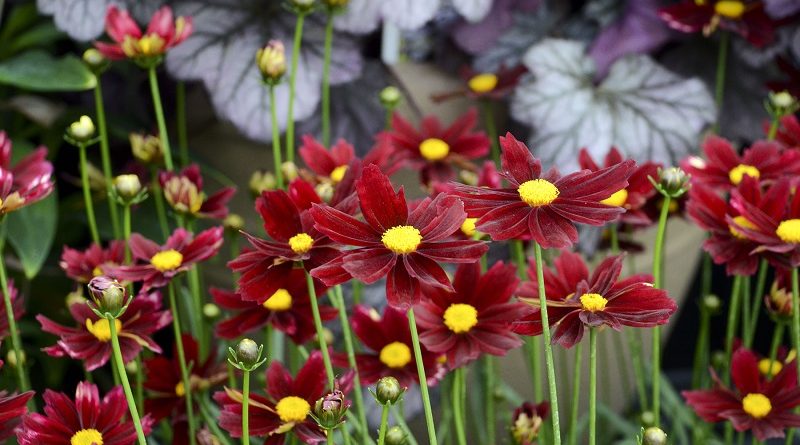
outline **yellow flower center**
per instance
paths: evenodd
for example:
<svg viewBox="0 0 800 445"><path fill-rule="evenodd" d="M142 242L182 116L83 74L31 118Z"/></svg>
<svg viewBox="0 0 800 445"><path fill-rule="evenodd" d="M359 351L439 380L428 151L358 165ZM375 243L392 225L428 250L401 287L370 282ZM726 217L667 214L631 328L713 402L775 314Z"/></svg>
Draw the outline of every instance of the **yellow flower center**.
<svg viewBox="0 0 800 445"><path fill-rule="evenodd" d="M314 242L313 238L309 235L305 233L299 233L296 235L291 237L288 242L292 251L298 254L304 254L308 252L312 247Z"/></svg>
<svg viewBox="0 0 800 445"><path fill-rule="evenodd" d="M518 189L518 193L523 201L532 207L538 207L550 204L558 198L560 192L556 186L550 182L544 179L536 179L523 182Z"/></svg>
<svg viewBox="0 0 800 445"><path fill-rule="evenodd" d="M186 390L185 392L185 387L182 380L175 385L175 393L178 397L182 397L185 396Z"/></svg>
<svg viewBox="0 0 800 445"><path fill-rule="evenodd" d="M478 323L478 311L472 305L460 303L452 304L445 310L443 315L444 323L451 331L458 334L467 332Z"/></svg>
<svg viewBox="0 0 800 445"><path fill-rule="evenodd" d="M773 361L767 358L759 360L758 367L761 374L768 377L772 377L778 374L782 370L783 366L781 362L777 360Z"/></svg>
<svg viewBox="0 0 800 445"><path fill-rule="evenodd" d="M330 177L333 182L336 183L340 182L344 177L348 169L348 165L340 165L333 169L330 174Z"/></svg>
<svg viewBox="0 0 800 445"><path fill-rule="evenodd" d="M98 430L94 429L82 429L77 432L71 437L70 442L71 445L103 445L103 439L102 435Z"/></svg>
<svg viewBox="0 0 800 445"><path fill-rule="evenodd" d="M389 367L395 369L404 367L411 361L412 357L410 348L404 343L395 341L384 346L381 350L379 356L380 361Z"/></svg>
<svg viewBox="0 0 800 445"><path fill-rule="evenodd" d="M489 73L483 73L475 76L468 80L468 84L469 88L474 92L479 94L482 93L486 93L492 91L496 87L498 82L498 78L495 74Z"/></svg>
<svg viewBox="0 0 800 445"><path fill-rule="evenodd" d="M282 422L301 422L305 420L310 412L310 404L305 400L296 396L290 396L280 399L275 408L275 409Z"/></svg>
<svg viewBox="0 0 800 445"><path fill-rule="evenodd" d="M96 277L104 274L100 266L96 266L92 271L92 276Z"/></svg>
<svg viewBox="0 0 800 445"><path fill-rule="evenodd" d="M622 189L612 194L610 197L609 197L599 202L609 206L620 207L624 206L627 201L628 193L626 189Z"/></svg>
<svg viewBox="0 0 800 445"><path fill-rule="evenodd" d="M749 229L756 229L755 225L748 220L742 216L737 216L732 219L737 225ZM730 233L735 237L739 239L746 239L746 236L732 225L730 225L729 228Z"/></svg>
<svg viewBox="0 0 800 445"><path fill-rule="evenodd" d="M102 342L108 342L111 338L110 326L108 320L104 318L94 322L90 319L87 318L85 323L87 330ZM117 335L122 331L122 324L119 319L114 319Z"/></svg>
<svg viewBox="0 0 800 445"><path fill-rule="evenodd" d="M466 218L464 222L463 222L461 226L461 230L466 236L471 237L476 233L476 224L477 218Z"/></svg>
<svg viewBox="0 0 800 445"><path fill-rule="evenodd" d="M800 244L800 219L789 219L781 222L778 227L776 231L777 236L783 241L787 243Z"/></svg>
<svg viewBox="0 0 800 445"><path fill-rule="evenodd" d="M293 300L291 294L285 289L279 289L261 305L265 308L272 311L284 311L289 310L292 306L292 302Z"/></svg>
<svg viewBox="0 0 800 445"><path fill-rule="evenodd" d="M746 7L742 1L730 0L721 0L716 3L714 7L716 14L732 19L738 19L744 14Z"/></svg>
<svg viewBox="0 0 800 445"><path fill-rule="evenodd" d="M381 240L386 248L398 254L407 254L415 251L422 241L422 237L419 230L412 226L397 226L389 229L383 234Z"/></svg>
<svg viewBox="0 0 800 445"><path fill-rule="evenodd" d="M733 168L729 173L729 179L732 184L737 185L742 181L744 176L746 175L756 179L760 178L760 173L757 168L749 165L740 164Z"/></svg>
<svg viewBox="0 0 800 445"><path fill-rule="evenodd" d="M180 267L183 261L183 255L179 252L173 249L157 252L150 260L151 264L158 270L161 272L171 271Z"/></svg>
<svg viewBox="0 0 800 445"><path fill-rule="evenodd" d="M766 417L772 409L772 406L769 398L762 394L758 393L750 393L743 398L742 403L743 410L748 414L754 418L759 419Z"/></svg>
<svg viewBox="0 0 800 445"><path fill-rule="evenodd" d="M581 295L580 300L583 310L590 311L590 312L603 311L605 308L608 300L599 294L593 293L589 293Z"/></svg>
<svg viewBox="0 0 800 445"><path fill-rule="evenodd" d="M438 161L444 159L449 154L450 148L446 142L437 138L430 138L423 141L419 146L420 154L426 159L430 161Z"/></svg>

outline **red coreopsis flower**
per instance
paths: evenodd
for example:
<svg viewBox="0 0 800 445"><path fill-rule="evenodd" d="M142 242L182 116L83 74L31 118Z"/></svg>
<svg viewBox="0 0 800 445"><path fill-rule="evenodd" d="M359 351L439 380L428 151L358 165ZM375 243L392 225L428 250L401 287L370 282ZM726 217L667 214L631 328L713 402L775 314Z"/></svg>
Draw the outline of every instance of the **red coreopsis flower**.
<svg viewBox="0 0 800 445"><path fill-rule="evenodd" d="M762 1L728 0L718 0L704 1L684 0L679 3L665 7L659 10L659 16L672 28L683 33L693 33L702 32L707 36L719 28L739 34L756 47L763 47L773 41L776 25L765 12Z"/></svg>
<svg viewBox="0 0 800 445"><path fill-rule="evenodd" d="M365 347L372 351L355 354L360 378L363 385L372 385L385 376L396 377L402 387L409 387L418 382L418 377L408 318L404 312L386 306L382 317L373 309L357 304L350 319L353 331ZM428 386L435 385L444 376L445 368L439 360L439 354L434 354L423 346L421 350ZM335 354L333 359L336 366L349 367L348 359L344 354Z"/></svg>
<svg viewBox="0 0 800 445"><path fill-rule="evenodd" d="M179 420L184 421L185 410L186 406L184 399L186 391L182 378L180 362L175 352L171 359L161 356L155 357L145 360L143 364L145 376L144 388L150 392L150 396L145 400L145 411L157 421L171 416L177 411ZM190 334L183 334L182 339L186 363L193 363L190 372L190 384L192 392L203 391L218 385L227 379L227 374L224 366L216 364L216 352L212 349L205 361L201 361L196 340Z"/></svg>
<svg viewBox="0 0 800 445"><path fill-rule="evenodd" d="M692 182L705 184L725 191L729 190L739 184L745 176L750 176L763 182L770 183L783 176L800 174L800 153L792 150L781 150L781 145L773 141L758 141L739 156L730 142L723 138L711 135L705 140L702 147L707 160L692 156L682 162L682 168L691 175Z"/></svg>
<svg viewBox="0 0 800 445"><path fill-rule="evenodd" d="M144 34L126 10L122 11L113 5L108 8L105 20L106 32L113 42L94 42L95 47L108 59L117 60L128 58L139 61L160 58L171 48L176 46L186 40L193 31L192 18L179 16L175 20L172 9L168 6L163 6L154 13Z"/></svg>
<svg viewBox="0 0 800 445"><path fill-rule="evenodd" d="M498 262L484 274L480 274L480 265L476 263L458 266L453 283L455 292L449 292L440 288L422 288L425 297L415 309L420 330L420 342L434 353L446 354L449 367L454 368L461 367L478 358L483 353L502 357L510 350L522 345L522 340L509 329L514 322L531 312L531 308L525 304L510 300L517 287L518 281L514 266Z"/></svg>
<svg viewBox="0 0 800 445"><path fill-rule="evenodd" d="M502 66L495 72L478 72L474 70L469 66L465 66L460 70L459 74L465 86L459 90L447 93L433 95L432 99L437 102L465 96L474 99L485 99L500 100L508 96L515 88L519 82L520 78L527 72L527 68L521 64L510 68Z"/></svg>
<svg viewBox="0 0 800 445"><path fill-rule="evenodd" d="M326 436L310 415L314 403L326 393L327 380L320 351L313 351L294 379L282 364L274 361L267 371L267 379L266 396L255 393L250 393L249 416L249 431L252 436L266 437L265 444L274 445L285 443L287 433L292 432L304 443L313 445L326 442ZM214 396L215 401L221 405L219 424L234 437L241 437L242 429L242 394L227 387L225 392L217 392Z"/></svg>
<svg viewBox="0 0 800 445"><path fill-rule="evenodd" d="M796 368L792 362L791 366L783 366L781 371L770 379L760 373L758 358L751 350L739 349L733 353L731 372L732 379L735 386L734 390L727 388L712 370L712 377L715 383L714 388L706 390L683 391L682 394L686 401L702 419L708 422L729 421L737 431L751 431L760 442L770 438L784 438L784 428L800 427L800 415L793 413L794 408L800 405L800 390L797 386Z"/></svg>
<svg viewBox="0 0 800 445"><path fill-rule="evenodd" d="M59 265L69 278L81 283L88 283L92 278L103 274L103 267L116 266L123 264L124 258L124 253L125 245L123 241L117 240L111 240L105 250L100 244L93 243L85 251L64 247Z"/></svg>
<svg viewBox="0 0 800 445"><path fill-rule="evenodd" d="M543 268L550 326L555 326L551 342L570 348L581 340L587 327L609 326L618 331L624 326L637 327L651 327L667 323L670 316L677 310L677 305L664 291L653 287L651 276L637 275L619 281L624 256L614 256L605 259L590 276L586 265L579 255L565 251L554 261L554 269ZM526 335L540 335L543 330L539 305L539 296L535 264L531 263L528 271L529 281L519 286L518 295L535 307L534 313L517 322L513 327L516 332Z"/></svg>
<svg viewBox="0 0 800 445"><path fill-rule="evenodd" d="M228 214L227 204L233 196L236 190L234 187L226 187L208 197L203 191L203 182L199 167L194 163L177 173L170 171L163 171L159 173L159 180L166 201L176 213L191 217L222 219Z"/></svg>
<svg viewBox="0 0 800 445"><path fill-rule="evenodd" d="M110 327L107 319L99 317L93 312L88 303L75 303L69 306L70 313L80 327L74 328L61 325L42 315L36 317L44 331L61 337L52 347L43 348L45 352L54 357L68 357L84 361L85 370L93 371L108 362L112 352ZM134 359L144 347L161 354L161 348L150 336L171 323L172 317L169 311L161 310L161 296L157 293L151 294L141 294L133 299L127 309L121 317L115 320L116 329L124 362L128 362Z"/></svg>
<svg viewBox="0 0 800 445"><path fill-rule="evenodd" d="M453 165L466 165L469 160L481 158L488 153L490 142L483 132L476 132L474 129L477 122L477 111L471 109L445 129L435 116L427 116L423 120L419 131L396 113L392 116L392 130L388 133L390 140L398 153L403 154L413 168L420 170L422 182L427 185L432 182L445 182L454 178Z"/></svg>
<svg viewBox="0 0 800 445"><path fill-rule="evenodd" d="M342 253L337 259L313 270L312 274L330 286L347 281L351 276L368 284L387 276L386 291L389 304L403 310L418 302L420 297L420 283L453 291L452 285L438 262L453 263L471 263L476 261L489 249L484 243L470 240L450 240L450 236L460 229L466 218L462 203L457 198L440 194L435 199L426 198L410 213L402 187L396 194L389 178L376 166L370 165L365 167L356 187L364 222L329 206L315 205L311 211L318 230L326 234L333 240L356 248Z"/></svg>
<svg viewBox="0 0 800 445"><path fill-rule="evenodd" d="M35 394L32 390L21 394L13 394L9 395L7 391L4 390L0 392L0 441L5 441L13 435L22 418L27 412L27 402ZM0 361L0 366L2 366L2 361Z"/></svg>
<svg viewBox="0 0 800 445"><path fill-rule="evenodd" d="M615 219L625 210L621 207L607 205L602 202L628 186L628 179L635 169L635 161L629 160L595 171L583 170L562 177L554 168L542 175L540 160L534 158L528 148L508 132L505 137L501 137L503 177L511 184L510 188L489 189L458 184L454 186L454 194L462 199L468 216L478 218L476 225L478 231L489 234L494 240L504 240L523 237L529 235L544 248L561 248L570 246L578 240L578 234L574 222L599 226Z"/></svg>
<svg viewBox="0 0 800 445"><path fill-rule="evenodd" d="M309 168L318 176L325 180L335 183L339 183L344 177L350 163L356 158L354 147L346 141L341 139L328 150L311 135L306 135L302 137L302 144L299 149L299 154Z"/></svg>
<svg viewBox="0 0 800 445"><path fill-rule="evenodd" d="M710 236L703 242L703 248L709 253L716 264L724 264L728 275L753 275L758 267L759 256L750 254L758 245L728 223L728 216L742 225L753 226L750 222L731 206L710 187L700 183L692 187L689 192L689 197L686 207L689 217L701 228L710 232ZM758 207L762 201L760 186L757 180L749 176L744 178L737 188L740 192L742 197Z"/></svg>
<svg viewBox="0 0 800 445"><path fill-rule="evenodd" d="M550 407L548 402L543 402L536 404L529 402L525 402L515 409L512 416L511 434L515 445L534 445L537 441L540 430L549 412Z"/></svg>
<svg viewBox="0 0 800 445"><path fill-rule="evenodd" d="M43 199L53 191L54 184L51 178L53 170L52 164L46 160L47 150L44 146L38 148L32 153L22 158L15 166L11 167L12 151L12 144L5 131L0 131L0 216L14 211Z"/></svg>
<svg viewBox="0 0 800 445"><path fill-rule="evenodd" d="M24 417L21 428L17 433L17 439L20 445L61 445L69 443L73 445L134 445L137 440L135 428L132 422L126 420L129 409L121 386L115 386L101 401L97 386L88 382L80 382L77 386L74 401L65 394L46 389L43 398L45 403L44 414L31 413ZM145 435L150 433L152 420L148 415L141 419Z"/></svg>
<svg viewBox="0 0 800 445"><path fill-rule="evenodd" d="M142 292L146 292L151 289L164 287L179 273L186 271L195 264L206 260L214 256L219 250L223 242L223 227L214 227L201 232L195 237L189 232L181 228L177 228L162 247L136 233L131 235L129 244L134 261L134 265L103 268L105 273L118 279L143 283Z"/></svg>
<svg viewBox="0 0 800 445"><path fill-rule="evenodd" d="M23 298L20 297L17 289L14 285L14 281L11 279L8 280L9 295L11 302L14 319L18 320L25 314L25 306ZM0 305L0 341L10 335L7 313L5 305ZM0 295L2 295L2 291L0 289Z"/></svg>
<svg viewBox="0 0 800 445"><path fill-rule="evenodd" d="M657 180L659 164L648 162L637 166L629 178L627 187L616 192L601 202L606 205L622 207L626 210L620 217L620 222L624 224L639 225L649 225L652 221L643 208L649 199L655 195L656 191L649 179L651 177ZM592 171L596 171L622 163L625 157L613 146L606 156L602 167L596 163L586 149L581 150L579 156L580 168Z"/></svg>
<svg viewBox="0 0 800 445"><path fill-rule="evenodd" d="M297 344L304 344L316 334L305 272L301 269L292 269L285 283L287 287L279 289L271 295L265 295L258 301L246 300L238 293L212 288L210 292L219 306L235 314L217 323L216 334L225 339L235 339L247 333L260 329L269 324L279 331L283 332ZM320 317L324 321L336 318L337 312L333 307L319 304ZM315 279L316 296L323 295L327 288Z"/></svg>

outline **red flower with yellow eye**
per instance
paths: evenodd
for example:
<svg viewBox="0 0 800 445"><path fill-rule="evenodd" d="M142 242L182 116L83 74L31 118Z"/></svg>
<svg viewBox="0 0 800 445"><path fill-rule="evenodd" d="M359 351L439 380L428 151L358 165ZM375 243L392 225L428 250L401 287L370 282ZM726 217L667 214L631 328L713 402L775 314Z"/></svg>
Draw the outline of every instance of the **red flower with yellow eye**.
<svg viewBox="0 0 800 445"><path fill-rule="evenodd" d="M99 317L93 312L89 304L79 302L70 305L69 310L73 318L80 327L74 328L61 325L42 315L35 316L44 331L61 337L55 345L43 349L52 357L68 357L78 360L83 360L86 371L92 371L102 366L108 362L112 352L110 327L107 319ZM145 347L156 353L162 353L160 346L150 336L171 323L172 317L169 311L161 310L161 296L158 292L150 294L141 294L133 299L125 312L115 320L123 361L127 363L134 359Z"/></svg>
<svg viewBox="0 0 800 445"><path fill-rule="evenodd" d="M762 441L772 438L783 438L785 428L800 427L800 415L794 413L794 408L800 405L800 390L797 386L797 373L793 362L788 366L783 366L781 371L770 379L760 373L758 358L751 350L739 349L732 354L731 375L735 389L730 389L723 384L712 369L712 377L715 383L713 389L681 392L687 404L693 408L699 417L708 422L730 421L736 431L751 431L757 440Z"/></svg>
<svg viewBox="0 0 800 445"><path fill-rule="evenodd" d="M128 58L138 60L161 57L170 49L185 41L193 31L192 17L184 17L180 16L174 19L172 9L168 6L163 6L154 13L144 34L126 10L122 11L113 5L108 8L105 20L106 32L113 42L94 42L95 47L108 59L117 60Z"/></svg>
<svg viewBox="0 0 800 445"><path fill-rule="evenodd" d="M790 150L781 150L781 146L778 142L764 141L758 141L739 156L729 141L723 138L711 135L703 143L702 148L708 160L693 156L686 159L681 163L684 170L690 174L693 183L700 183L726 191L738 185L745 176L750 176L762 182L770 183L783 176L800 174L800 153Z"/></svg>
<svg viewBox="0 0 800 445"><path fill-rule="evenodd" d="M190 217L224 219L228 213L227 204L233 196L236 190L234 187L226 187L207 197L203 191L203 181L199 168L195 163L178 172L165 171L159 172L159 182L164 194L164 198L176 213Z"/></svg>
<svg viewBox="0 0 800 445"><path fill-rule="evenodd" d="M414 308L420 330L420 342L434 353L446 354L449 368L462 367L479 358L482 353L498 356L503 356L510 350L522 345L522 340L508 329L514 322L531 312L531 308L525 304L510 300L518 285L515 267L498 262L484 274L480 274L480 265L476 263L459 265L453 283L455 293L436 288L423 288L425 298Z"/></svg>
<svg viewBox="0 0 800 445"><path fill-rule="evenodd" d="M41 200L48 196L54 188L54 184L51 178L54 166L47 160L47 149L43 146L22 158L12 168L12 143L5 131L0 131L0 216L4 215Z"/></svg>
<svg viewBox="0 0 800 445"><path fill-rule="evenodd" d="M435 199L425 198L410 212L402 188L396 194L388 177L375 165L367 165L356 187L361 211L366 223L329 206L315 205L311 211L315 221L315 227L336 242L357 247L346 251L329 263L312 270L312 274L330 286L342 283L353 277L368 284L373 283L383 277L387 276L386 291L389 304L404 311L420 300L420 283L453 291L450 281L439 263L471 263L476 261L489 249L483 242L449 239L462 225L466 218L462 203L457 198L440 194Z"/></svg>
<svg viewBox="0 0 800 445"><path fill-rule="evenodd" d="M354 147L349 143L341 138L328 150L311 135L306 135L302 137L302 144L298 150L300 156L308 167L317 175L334 183L339 183L344 177L350 163L356 158Z"/></svg>
<svg viewBox="0 0 800 445"><path fill-rule="evenodd" d="M776 25L765 12L763 2L759 1L731 0L684 0L679 3L659 9L659 15L671 28L686 33L693 33L702 32L707 36L719 28L739 34L756 47L762 47L772 42L774 38Z"/></svg>
<svg viewBox="0 0 800 445"><path fill-rule="evenodd" d="M271 295L265 295L258 301L246 300L238 293L212 288L210 291L216 303L234 314L216 324L216 332L219 337L232 340L250 332L259 330L268 324L277 330L283 332L299 345L304 344L316 334L305 275L303 269L292 269L288 274L288 278L285 282L287 288L281 288ZM319 304L320 317L324 321L336 318L337 312L333 307ZM321 297L327 289L318 280L314 280L316 295Z"/></svg>
<svg viewBox="0 0 800 445"><path fill-rule="evenodd" d="M638 327L651 327L667 323L678 306L664 291L653 287L651 277L644 275L636 275L619 281L623 256L607 257L590 276L586 265L579 255L565 251L554 261L554 269L544 268L543 273L545 284L547 307L550 326L555 326L551 342L569 349L581 340L587 327L597 327L605 325L619 331L623 326ZM529 281L522 284L517 293L525 301L536 307L534 313L514 324L514 331L526 335L540 335L543 330L539 305L539 296L535 263L531 263L528 271Z"/></svg>
<svg viewBox="0 0 800 445"><path fill-rule="evenodd" d="M419 381L408 319L404 312L385 306L382 317L373 309L358 304L354 309L350 321L355 334L368 351L355 354L360 378L363 385L372 385L385 376L396 377L402 387L411 387ZM421 350L428 386L436 385L445 373L445 368L439 360L439 355L431 352L422 345ZM344 367L349 367L347 356L343 354L333 354L334 365Z"/></svg>
<svg viewBox="0 0 800 445"><path fill-rule="evenodd" d="M85 251L64 247L59 265L69 278L82 283L88 283L92 278L103 274L103 267L115 266L123 264L124 258L124 253L125 245L123 241L117 240L112 240L105 249L100 245L93 243Z"/></svg>
<svg viewBox="0 0 800 445"><path fill-rule="evenodd" d="M454 178L452 165L465 164L470 160L480 158L488 154L490 142L484 133L474 131L477 120L477 111L471 109L446 128L443 128L441 123L435 116L428 116L423 119L419 131L396 113L392 116L392 129L388 134L396 151L407 160L413 168L420 170L421 180L426 185L432 182L445 182Z"/></svg>
<svg viewBox="0 0 800 445"><path fill-rule="evenodd" d="M432 95L431 97L434 102L440 102L454 98L465 96L474 99L483 99L500 100L511 94L518 84L521 77L527 72L527 68L523 65L519 65L509 68L503 65L495 72L477 72L469 66L465 66L460 70L459 74L464 84L464 88L452 92Z"/></svg>
<svg viewBox="0 0 800 445"><path fill-rule="evenodd" d="M578 240L578 234L574 222L599 226L617 218L625 210L620 207L606 205L602 202L628 186L628 178L635 170L635 162L629 160L595 171L583 170L562 177L555 168L543 174L540 161L534 158L528 148L508 132L500 141L502 149L502 176L511 184L510 188L489 189L458 184L454 184L454 194L463 200L468 216L477 218L476 230L491 235L493 240L517 239L529 235L544 248L560 248L570 246Z"/></svg>

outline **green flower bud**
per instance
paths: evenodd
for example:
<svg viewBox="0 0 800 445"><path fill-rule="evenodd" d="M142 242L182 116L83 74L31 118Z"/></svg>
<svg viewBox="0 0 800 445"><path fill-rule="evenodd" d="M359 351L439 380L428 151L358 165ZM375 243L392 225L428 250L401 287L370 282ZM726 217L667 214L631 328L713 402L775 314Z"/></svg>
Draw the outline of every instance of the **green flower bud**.
<svg viewBox="0 0 800 445"><path fill-rule="evenodd" d="M160 139L158 136L134 133L130 133L129 138L133 156L139 161L147 165L160 164L163 160L163 151Z"/></svg>
<svg viewBox="0 0 800 445"><path fill-rule="evenodd" d="M68 137L79 143L87 142L93 138L96 131L95 126L92 120L89 116L84 115L79 118L79 120L74 122L68 127L67 132Z"/></svg>
<svg viewBox="0 0 800 445"><path fill-rule="evenodd" d="M236 233L243 229L245 224L244 220L239 214L229 213L223 221L223 225L226 230Z"/></svg>
<svg viewBox="0 0 800 445"><path fill-rule="evenodd" d="M405 432L398 426L393 426L387 430L385 437L385 441L386 445L407 445L407 436Z"/></svg>
<svg viewBox="0 0 800 445"><path fill-rule="evenodd" d="M267 45L257 50L256 57L256 63L262 75L263 80L267 83L273 85L279 83L286 71L286 62L285 49L283 43L278 40L270 40Z"/></svg>
<svg viewBox="0 0 800 445"><path fill-rule="evenodd" d="M218 306L212 303L206 303L203 307L203 313L206 318L213 319L217 318L221 313L221 312Z"/></svg>
<svg viewBox="0 0 800 445"><path fill-rule="evenodd" d="M286 182L290 182L297 178L299 175L298 167L295 163L287 161L282 163L281 168L282 173L284 178Z"/></svg>
<svg viewBox="0 0 800 445"><path fill-rule="evenodd" d="M276 188L276 179L272 172L257 170L251 176L248 185L253 196L258 197L264 191L272 190Z"/></svg>
<svg viewBox="0 0 800 445"><path fill-rule="evenodd" d="M125 201L129 202L136 198L142 192L142 185L138 176L134 174L126 174L122 175L119 175L114 178L113 184L115 193Z"/></svg>
<svg viewBox="0 0 800 445"><path fill-rule="evenodd" d="M398 380L394 377L390 376L380 378L376 385L375 396L378 403L382 405L393 405L398 401L405 391L405 389L401 387Z"/></svg>
<svg viewBox="0 0 800 445"><path fill-rule="evenodd" d="M650 427L645 430L643 438L643 445L667 445L667 434L661 429L657 427Z"/></svg>
<svg viewBox="0 0 800 445"><path fill-rule="evenodd" d="M239 361L249 368L254 366L260 360L260 348L254 341L248 338L240 340L236 348L236 356Z"/></svg>
<svg viewBox="0 0 800 445"><path fill-rule="evenodd" d="M690 188L690 176L678 167L671 167L663 170L659 169L659 185L662 193L667 195L673 198L677 198L684 194Z"/></svg>
<svg viewBox="0 0 800 445"><path fill-rule="evenodd" d="M88 284L89 292L100 313L107 313L112 314L115 318L119 316L120 311L127 301L127 291L125 287L116 280L101 275L93 278Z"/></svg>
<svg viewBox="0 0 800 445"><path fill-rule="evenodd" d="M702 297L702 305L703 309L707 311L708 313L713 315L719 313L722 304L720 298L714 294L710 294Z"/></svg>
<svg viewBox="0 0 800 445"><path fill-rule="evenodd" d="M383 106L388 109L392 110L396 108L399 104L402 98L402 94L398 88L393 86L388 86L380 91L379 96L380 101Z"/></svg>
<svg viewBox="0 0 800 445"><path fill-rule="evenodd" d="M90 70L96 75L103 73L109 66L110 62L101 52L94 48L89 48L83 53L82 58L83 61Z"/></svg>
<svg viewBox="0 0 800 445"><path fill-rule="evenodd" d="M313 411L314 417L322 429L331 430L339 426L344 420L350 404L346 399L343 393L337 389L316 401Z"/></svg>

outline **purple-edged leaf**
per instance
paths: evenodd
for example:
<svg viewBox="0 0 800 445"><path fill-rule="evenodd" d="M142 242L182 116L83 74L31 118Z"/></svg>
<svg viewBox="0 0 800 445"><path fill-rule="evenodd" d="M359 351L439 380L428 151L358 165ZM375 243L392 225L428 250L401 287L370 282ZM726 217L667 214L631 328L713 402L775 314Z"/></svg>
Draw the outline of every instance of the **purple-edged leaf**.
<svg viewBox="0 0 800 445"><path fill-rule="evenodd" d="M142 23L146 23L154 11L164 2L160 0L37 0L37 6L41 14L52 15L56 26L61 30L65 32L72 38L79 41L88 41L100 37L103 33L105 16L108 6L112 4L131 11L132 15Z"/></svg>

